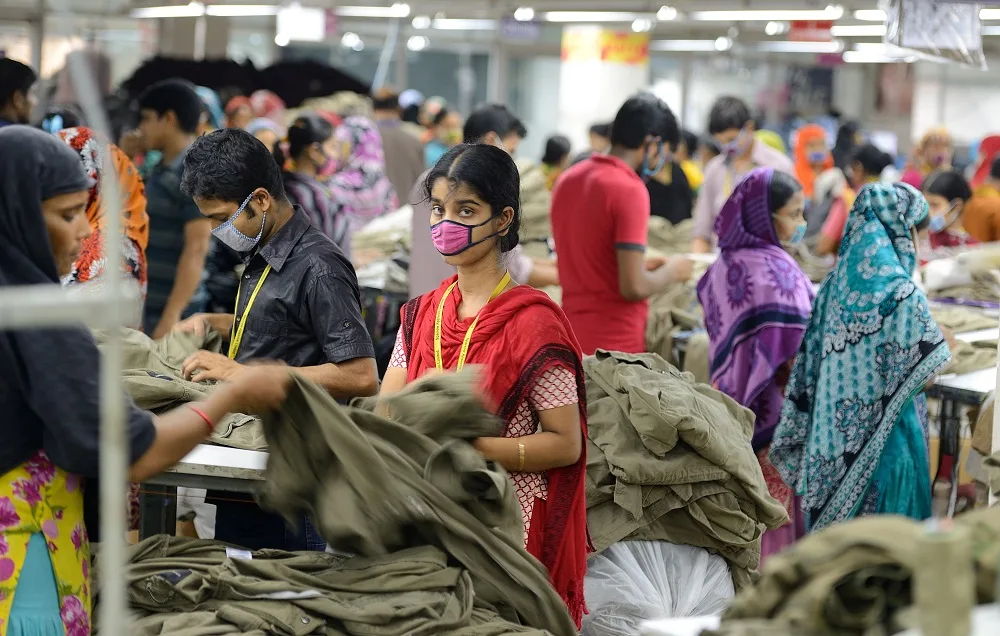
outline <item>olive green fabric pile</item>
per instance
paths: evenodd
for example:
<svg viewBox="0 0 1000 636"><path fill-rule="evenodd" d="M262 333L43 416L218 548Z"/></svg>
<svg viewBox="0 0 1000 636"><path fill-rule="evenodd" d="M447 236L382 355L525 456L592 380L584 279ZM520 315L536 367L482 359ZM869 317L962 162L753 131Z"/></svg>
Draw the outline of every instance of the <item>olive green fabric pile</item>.
<svg viewBox="0 0 1000 636"><path fill-rule="evenodd" d="M665 541L707 549L726 558L737 590L748 586L759 563L762 532L767 528L777 528L789 521L784 507L769 495L761 470L750 444L754 414L723 394L695 381L654 354L633 355L600 351L584 360L587 383L588 422L587 479L588 526L597 552L624 539Z"/></svg>
<svg viewBox="0 0 1000 636"><path fill-rule="evenodd" d="M702 636L752 636L767 634L806 636L868 636L872 634L891 634L912 624L913 589L918 577L934 576L942 553L927 542L927 529L920 523L899 516L876 516L856 519L808 535L786 551L769 557L756 584L738 594L725 614L719 631L704 632ZM997 590L997 569L1000 562L1000 508L972 511L955 519L956 528L968 541L968 555L973 561L971 579L947 581L952 590L966 589L978 604L995 602Z"/></svg>

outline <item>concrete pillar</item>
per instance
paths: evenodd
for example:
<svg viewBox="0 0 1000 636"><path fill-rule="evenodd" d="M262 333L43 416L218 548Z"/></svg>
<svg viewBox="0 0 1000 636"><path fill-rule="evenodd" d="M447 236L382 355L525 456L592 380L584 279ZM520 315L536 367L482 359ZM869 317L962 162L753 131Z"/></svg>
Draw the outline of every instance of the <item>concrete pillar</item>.
<svg viewBox="0 0 1000 636"><path fill-rule="evenodd" d="M199 18L170 18L158 20L158 54L162 56L185 59L222 59L226 57L230 26L230 21L227 17L204 16Z"/></svg>
<svg viewBox="0 0 1000 636"><path fill-rule="evenodd" d="M630 96L649 87L650 81L649 56L649 36L628 31L611 31L595 25L574 25L563 28L562 61L560 70L559 115L560 128L571 140L574 147L588 147L588 128L595 123L611 121L622 103Z"/></svg>

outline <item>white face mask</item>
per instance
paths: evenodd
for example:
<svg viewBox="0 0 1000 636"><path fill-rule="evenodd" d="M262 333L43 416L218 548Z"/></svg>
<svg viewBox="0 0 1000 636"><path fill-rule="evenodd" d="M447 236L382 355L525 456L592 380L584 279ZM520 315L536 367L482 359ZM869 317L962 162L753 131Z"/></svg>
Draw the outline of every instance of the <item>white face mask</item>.
<svg viewBox="0 0 1000 636"><path fill-rule="evenodd" d="M247 207L254 194L250 194L246 199L234 215L225 222L212 230L213 236L235 251L240 254L247 254L253 250L259 243L262 237L266 215L265 213L262 218L261 228L256 237L248 237L237 229L233 223L244 211Z"/></svg>

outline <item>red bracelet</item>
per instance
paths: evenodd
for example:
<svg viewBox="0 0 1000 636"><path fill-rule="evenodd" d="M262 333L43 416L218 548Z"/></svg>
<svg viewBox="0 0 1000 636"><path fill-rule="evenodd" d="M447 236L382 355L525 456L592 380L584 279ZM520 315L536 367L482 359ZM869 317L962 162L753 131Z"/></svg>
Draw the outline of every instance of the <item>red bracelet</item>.
<svg viewBox="0 0 1000 636"><path fill-rule="evenodd" d="M190 404L186 407L201 417L204 421L207 427L207 435L210 436L214 431L215 426L211 419L204 411Z"/></svg>

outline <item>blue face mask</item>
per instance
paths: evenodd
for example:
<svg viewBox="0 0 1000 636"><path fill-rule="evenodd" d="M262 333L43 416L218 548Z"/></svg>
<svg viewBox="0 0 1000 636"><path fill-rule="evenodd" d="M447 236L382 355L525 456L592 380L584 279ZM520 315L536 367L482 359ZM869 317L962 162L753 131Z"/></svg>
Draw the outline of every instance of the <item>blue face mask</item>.
<svg viewBox="0 0 1000 636"><path fill-rule="evenodd" d="M248 237L237 229L233 224L236 219L241 215L248 205L254 194L250 194L245 200L234 215L224 223L212 230L213 236L238 253L242 254L246 254L252 251L259 243L262 237L266 215L265 213L262 217L261 228L256 237Z"/></svg>
<svg viewBox="0 0 1000 636"><path fill-rule="evenodd" d="M801 243L805 236L807 228L807 224L802 224L797 226L793 234L787 242L791 244L796 244Z"/></svg>
<svg viewBox="0 0 1000 636"><path fill-rule="evenodd" d="M816 151L808 153L807 157L808 161L812 164L818 164L823 163L826 159L828 155L827 151Z"/></svg>
<svg viewBox="0 0 1000 636"><path fill-rule="evenodd" d="M664 146L662 141L657 141L657 148L658 160L655 166L650 164L648 154L644 157L643 165L641 169L640 175L643 180L646 181L660 172L666 161L666 156L664 152Z"/></svg>

